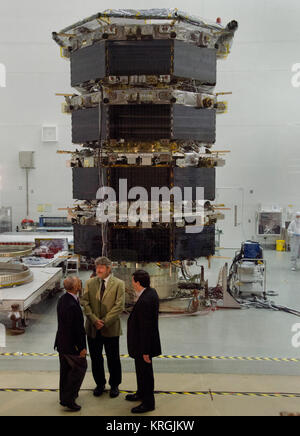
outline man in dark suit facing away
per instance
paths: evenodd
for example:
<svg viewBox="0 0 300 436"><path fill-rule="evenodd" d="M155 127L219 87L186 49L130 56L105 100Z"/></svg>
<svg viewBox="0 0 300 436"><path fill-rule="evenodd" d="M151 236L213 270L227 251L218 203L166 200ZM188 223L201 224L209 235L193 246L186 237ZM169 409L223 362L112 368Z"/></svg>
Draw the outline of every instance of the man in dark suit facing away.
<svg viewBox="0 0 300 436"><path fill-rule="evenodd" d="M81 280L77 277L69 277L65 280L64 285L66 292L59 300L57 309L58 321L58 330L55 343L55 349L59 351L60 367L60 404L64 407L66 407L72 411L77 412L81 410L80 406L75 403L87 370L87 362L86 358L87 354L86 335L84 325L84 319L79 300L79 295L82 289L82 285Z"/></svg>
<svg viewBox="0 0 300 436"><path fill-rule="evenodd" d="M132 413L145 413L155 410L154 383L154 375L153 371L152 358L161 355L161 346L159 330L159 298L156 290L150 287L150 276L146 271L140 270L133 274L132 284L137 296L137 301L128 321L128 349L130 357L135 359L138 391L133 395L127 395L126 400L132 402L141 401L141 405L132 409Z"/></svg>

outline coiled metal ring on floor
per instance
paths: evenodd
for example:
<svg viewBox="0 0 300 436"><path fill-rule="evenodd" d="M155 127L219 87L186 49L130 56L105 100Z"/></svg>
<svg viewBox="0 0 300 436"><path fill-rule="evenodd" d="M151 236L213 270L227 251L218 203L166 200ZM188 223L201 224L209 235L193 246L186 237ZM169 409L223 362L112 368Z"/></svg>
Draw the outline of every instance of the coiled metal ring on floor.
<svg viewBox="0 0 300 436"><path fill-rule="evenodd" d="M8 245L0 245L0 258L17 258L30 255L31 254L34 247L33 245L16 245L10 244Z"/></svg>
<svg viewBox="0 0 300 436"><path fill-rule="evenodd" d="M33 281L33 275L31 271L27 266L20 264L14 264L10 263L2 264L0 262L0 288L7 288L22 285Z"/></svg>

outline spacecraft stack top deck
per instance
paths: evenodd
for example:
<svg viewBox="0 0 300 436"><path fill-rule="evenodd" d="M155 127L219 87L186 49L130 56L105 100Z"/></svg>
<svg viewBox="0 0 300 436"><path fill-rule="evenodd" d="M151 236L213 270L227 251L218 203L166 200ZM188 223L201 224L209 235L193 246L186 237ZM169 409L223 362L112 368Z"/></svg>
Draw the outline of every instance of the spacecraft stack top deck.
<svg viewBox="0 0 300 436"><path fill-rule="evenodd" d="M111 9L98 13L81 21L69 26L58 33L53 32L53 38L63 49L64 56L69 57L71 53L81 48L93 45L96 42L103 40L134 40L161 39L165 40L172 39L190 43L196 46L217 49L217 57L223 57L229 54L235 32L238 27L238 23L234 20L229 23L225 27L220 24L197 18L177 9L153 9L143 10L121 9L116 10Z"/></svg>
<svg viewBox="0 0 300 436"><path fill-rule="evenodd" d="M68 211L74 225L76 253L89 257L107 255L114 261L130 264L167 265L215 255L215 224L223 215L214 203L216 195L216 167L224 166L225 162L221 154L212 150L216 139L216 115L227 111L227 104L215 92L217 76L217 59L228 57L238 23L232 20L227 26L198 19L176 9L151 9L147 10L106 10L53 34L53 38L61 48L62 56L71 61L71 84L77 91L72 95L65 95L64 112L72 115L72 142L84 147L72 153L73 181L73 198L82 202ZM171 191L175 187L183 192L190 187L190 213L178 218L178 203ZM105 188L110 188L117 196L109 199L108 222L100 220L98 212L106 199L98 195ZM190 227L190 215L197 216L199 201L202 200L201 226ZM162 194L166 188L170 197L160 196L155 215L152 208L154 187ZM133 221L129 212L138 197L140 202ZM164 220L166 202L170 206L169 220ZM142 199L137 196L136 186L142 188L145 195ZM126 193L127 206L122 205L124 189ZM202 196L199 200L197 188L202 188ZM174 285L172 267L168 271ZM181 210L185 209L182 201Z"/></svg>

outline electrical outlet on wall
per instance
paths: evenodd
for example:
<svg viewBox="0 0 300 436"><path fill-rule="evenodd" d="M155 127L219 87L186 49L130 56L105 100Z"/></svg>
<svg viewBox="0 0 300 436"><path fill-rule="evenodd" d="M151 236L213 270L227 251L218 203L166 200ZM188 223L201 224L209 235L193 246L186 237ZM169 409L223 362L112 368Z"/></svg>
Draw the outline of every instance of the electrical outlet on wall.
<svg viewBox="0 0 300 436"><path fill-rule="evenodd" d="M19 154L19 164L21 169L25 169L29 170L30 169L34 169L34 151L20 151Z"/></svg>

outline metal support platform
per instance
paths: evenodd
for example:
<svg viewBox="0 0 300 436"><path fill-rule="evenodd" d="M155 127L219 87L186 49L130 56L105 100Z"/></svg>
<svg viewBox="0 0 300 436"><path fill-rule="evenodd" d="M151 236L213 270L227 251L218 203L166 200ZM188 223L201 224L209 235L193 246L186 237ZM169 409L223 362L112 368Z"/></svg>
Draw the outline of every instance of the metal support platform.
<svg viewBox="0 0 300 436"><path fill-rule="evenodd" d="M0 312L10 313L12 305L19 305L21 315L24 322L26 321L26 312L31 306L37 302L44 292L51 291L57 287L60 287L60 282L63 276L62 268L38 268L34 270L34 278L32 282L18 287L6 289L0 289Z"/></svg>

